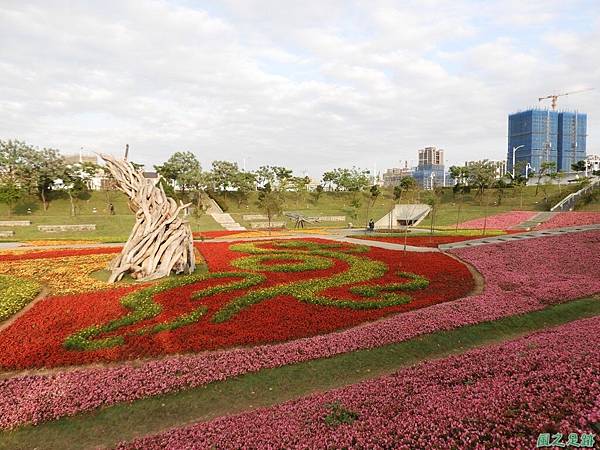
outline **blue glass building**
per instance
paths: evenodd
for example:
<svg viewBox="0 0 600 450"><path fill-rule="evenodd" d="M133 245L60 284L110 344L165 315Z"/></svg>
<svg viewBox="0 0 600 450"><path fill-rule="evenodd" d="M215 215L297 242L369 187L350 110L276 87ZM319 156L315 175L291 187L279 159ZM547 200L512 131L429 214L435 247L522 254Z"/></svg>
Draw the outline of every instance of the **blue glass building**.
<svg viewBox="0 0 600 450"><path fill-rule="evenodd" d="M557 170L569 171L571 163L585 158L586 152L586 132L587 118L585 114L553 111L545 109L533 109L509 115L508 128L507 170L512 173L513 159L513 148L521 147L515 153L515 163L522 161L530 164L533 170L538 171L544 161L554 161L557 165Z"/></svg>
<svg viewBox="0 0 600 450"><path fill-rule="evenodd" d="M586 158L586 142L587 120L587 115L574 112L564 112L559 114L558 129L558 153L557 166L558 170L567 171L571 171L571 165Z"/></svg>

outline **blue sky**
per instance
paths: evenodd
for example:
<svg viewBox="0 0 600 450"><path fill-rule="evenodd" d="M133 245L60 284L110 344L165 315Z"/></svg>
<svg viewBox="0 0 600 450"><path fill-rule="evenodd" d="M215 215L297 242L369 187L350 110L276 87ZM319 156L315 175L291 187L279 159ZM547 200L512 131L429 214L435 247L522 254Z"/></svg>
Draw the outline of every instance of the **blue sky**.
<svg viewBox="0 0 600 450"><path fill-rule="evenodd" d="M246 160L248 169L265 164L282 164L313 175L335 167L356 165L380 170L415 160L418 148L434 145L445 149L449 164L482 158L505 158L507 114L537 104L538 96L595 86L597 90L559 99L559 107L588 113L588 152L600 154L600 2L540 0L468 1L384 1L285 1L281 0L167 1L126 0L97 2L43 1L34 2L5 0L0 5L0 139L17 138L35 145L58 148L65 152L98 151L119 154L128 142L133 158L150 166L181 149L195 152L206 167L214 159Z"/></svg>

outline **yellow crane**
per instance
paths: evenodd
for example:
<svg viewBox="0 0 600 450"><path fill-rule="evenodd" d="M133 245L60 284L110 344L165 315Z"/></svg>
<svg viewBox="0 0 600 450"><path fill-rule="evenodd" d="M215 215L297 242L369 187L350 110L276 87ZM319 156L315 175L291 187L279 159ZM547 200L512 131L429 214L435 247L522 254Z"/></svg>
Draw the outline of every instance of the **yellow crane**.
<svg viewBox="0 0 600 450"><path fill-rule="evenodd" d="M578 93L590 91L594 89L595 88L585 88L587 89L583 89L560 94L553 95L549 95L544 97L541 97L537 100L540 102L547 99L552 99L551 106L552 106L552 110L555 111L556 110L557 102L558 97L566 96Z"/></svg>

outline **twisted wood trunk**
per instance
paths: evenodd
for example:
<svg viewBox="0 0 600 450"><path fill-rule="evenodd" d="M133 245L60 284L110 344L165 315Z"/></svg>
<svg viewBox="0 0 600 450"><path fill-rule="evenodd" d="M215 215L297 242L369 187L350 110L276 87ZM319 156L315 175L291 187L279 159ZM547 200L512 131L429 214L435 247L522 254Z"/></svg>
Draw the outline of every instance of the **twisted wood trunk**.
<svg viewBox="0 0 600 450"><path fill-rule="evenodd" d="M117 188L129 196L129 206L136 215L136 221L127 242L119 255L111 261L109 268L111 272L108 282L113 283L119 280L127 273L139 281L147 281L167 276L173 271L177 273L192 273L195 268L195 256L192 233L188 222L179 217L180 212L191 204L178 203L166 195L162 187L143 177L142 172L137 171L132 164L125 160L118 160L109 155L100 154L101 158L106 162L106 166L116 180Z"/></svg>

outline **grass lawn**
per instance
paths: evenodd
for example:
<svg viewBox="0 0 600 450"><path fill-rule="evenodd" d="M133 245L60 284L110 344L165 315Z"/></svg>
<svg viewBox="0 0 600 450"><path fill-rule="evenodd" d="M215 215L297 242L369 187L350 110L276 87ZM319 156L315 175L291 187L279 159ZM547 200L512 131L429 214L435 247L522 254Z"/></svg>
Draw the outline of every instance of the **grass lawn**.
<svg viewBox="0 0 600 450"><path fill-rule="evenodd" d="M110 200L114 206L116 215L108 215L106 194L102 192L94 192L89 200L79 202L77 216L70 216L70 205L67 199L58 199L51 202L47 211L43 211L40 204L34 201L28 201L18 204L13 213L9 217L6 205L0 203L0 220L30 220L33 225L26 227L4 227L0 226L0 230L12 230L16 234L10 238L0 238L0 241L59 240L96 240L102 242L122 242L126 241L135 221L134 215L129 210L125 195L115 192L111 194ZM49 233L38 231L37 226L49 224L96 224L96 231L66 232ZM194 217L189 217L193 231L202 231L222 228L209 216L203 215L198 218ZM31 215L26 213L28 206L32 211ZM96 208L96 213L91 212Z"/></svg>
<svg viewBox="0 0 600 450"><path fill-rule="evenodd" d="M111 193L108 200L105 192L93 192L91 198L78 203L78 215L71 217L68 199L57 199L51 202L47 211L43 211L39 202L32 200L20 202L14 209L14 213L9 216L6 204L0 204L0 220L32 220L32 227L0 227L1 230L15 230L15 236L0 241L53 240L98 240L104 242L122 242L126 240L134 222L134 216L128 209L126 196L117 192ZM350 221L357 228L365 227L369 218L380 219L394 206L391 190L385 190L372 206L362 194L356 196L360 201L360 208L351 207L354 194L345 192L324 192L318 202L311 201L311 194L299 196L294 193L287 193L283 210L297 212L309 216L346 216L346 222L323 222L316 224L308 224L307 228L337 227L345 228ZM488 190L485 198L489 206L482 205L474 193L465 194L460 216L457 215L459 199L448 187L442 194L436 211L435 226L450 227L456 223L513 210L526 210L541 211L546 209L541 192L535 195L535 185L523 189L523 195L512 189L507 189L499 204L497 190ZM239 205L231 194L221 194L220 201L236 221L250 229L250 222L242 219L244 214L260 214L256 203L257 193L252 193L245 204ZM79 224L95 223L98 230L90 232L42 233L37 230L37 224ZM205 214L198 218L190 217L193 231L219 230L223 228L209 216ZM425 202L430 194L424 191L416 191L404 195L402 202ZM594 202L585 206L583 210L592 211L600 210L600 202ZM548 196L559 195L559 187L554 185L547 188ZM110 199L115 208L116 216L108 215L107 203ZM419 225L425 229L431 224L431 214ZM286 220L288 228L294 228L294 223L286 217L275 220ZM576 186L564 186L560 189L564 195ZM27 208L31 208L32 214L26 214Z"/></svg>
<svg viewBox="0 0 600 450"><path fill-rule="evenodd" d="M277 368L263 370L201 387L113 406L72 417L0 433L0 449L25 449L40 448L64 449L110 447L122 440L127 440L166 429L241 411L271 405L312 393L331 389L393 372L402 367L425 360L463 352L475 347L513 339L522 335L582 318L600 315L600 298L587 298L552 306L543 310L484 323L426 335L400 343Z"/></svg>

